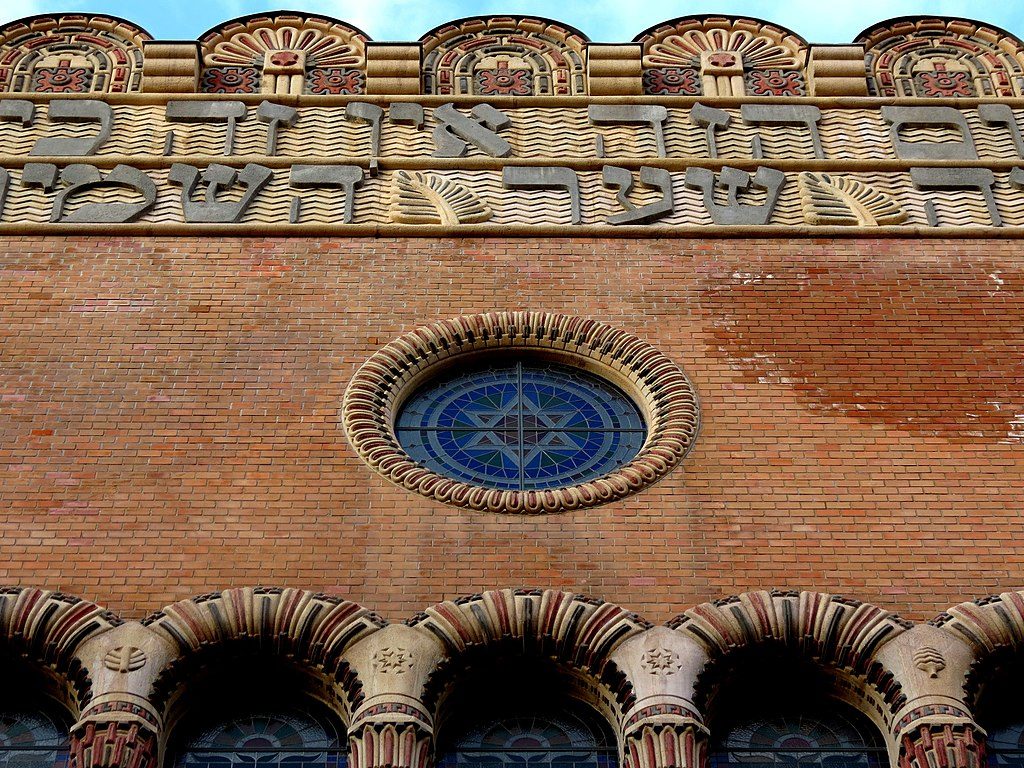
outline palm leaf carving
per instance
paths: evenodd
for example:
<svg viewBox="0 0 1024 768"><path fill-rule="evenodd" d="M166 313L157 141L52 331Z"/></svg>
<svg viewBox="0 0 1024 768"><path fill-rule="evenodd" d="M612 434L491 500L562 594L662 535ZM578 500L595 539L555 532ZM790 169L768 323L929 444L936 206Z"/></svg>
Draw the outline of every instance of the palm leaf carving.
<svg viewBox="0 0 1024 768"><path fill-rule="evenodd" d="M803 172L799 176L799 188L805 223L812 225L867 226L895 225L905 222L908 216L895 199L857 180L820 173Z"/></svg>
<svg viewBox="0 0 1024 768"><path fill-rule="evenodd" d="M398 223L454 225L487 221L492 215L492 210L473 193L455 181L434 175L402 171L397 171L392 187L391 206L391 219Z"/></svg>

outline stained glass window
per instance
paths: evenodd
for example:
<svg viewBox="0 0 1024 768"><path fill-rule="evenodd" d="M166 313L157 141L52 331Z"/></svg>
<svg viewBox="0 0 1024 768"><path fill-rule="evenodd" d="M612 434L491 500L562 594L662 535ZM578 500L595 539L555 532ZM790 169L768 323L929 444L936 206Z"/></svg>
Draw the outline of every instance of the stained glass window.
<svg viewBox="0 0 1024 768"><path fill-rule="evenodd" d="M728 729L726 736L710 756L710 768L777 768L782 765L788 768L884 768L889 764L886 752L875 729L868 723L860 724L835 709L823 711L816 708L814 712L798 712L742 720Z"/></svg>
<svg viewBox="0 0 1024 768"><path fill-rule="evenodd" d="M1024 722L1018 722L996 729L990 729L986 743L990 766L1004 768L1024 768Z"/></svg>
<svg viewBox="0 0 1024 768"><path fill-rule="evenodd" d="M615 768L616 753L611 736L596 724L567 710L552 714L522 715L506 717L485 722L469 729L439 758L437 768Z"/></svg>
<svg viewBox="0 0 1024 768"><path fill-rule="evenodd" d="M571 486L603 476L628 463L638 454L648 436L644 421L635 403L613 384L567 365L520 363L463 371L433 381L415 393L403 406L396 424L397 438L406 452L415 460L438 474L467 483L505 490L535 490Z"/></svg>
<svg viewBox="0 0 1024 768"><path fill-rule="evenodd" d="M255 713L225 719L205 729L190 741L175 763L179 768L346 768L346 756L336 730L327 723L304 712L289 709L288 711Z"/></svg>
<svg viewBox="0 0 1024 768"><path fill-rule="evenodd" d="M60 720L41 709L7 710L0 712L0 768L64 768L68 761L68 728Z"/></svg>

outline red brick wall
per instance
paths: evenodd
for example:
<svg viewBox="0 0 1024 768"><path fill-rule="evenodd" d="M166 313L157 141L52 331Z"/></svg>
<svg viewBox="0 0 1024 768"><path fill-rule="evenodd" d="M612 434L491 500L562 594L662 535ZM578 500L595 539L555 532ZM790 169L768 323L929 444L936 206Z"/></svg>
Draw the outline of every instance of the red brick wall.
<svg viewBox="0 0 1024 768"><path fill-rule="evenodd" d="M504 586L556 586L607 598L659 622L697 602L759 587L821 589L873 602L916 620L928 618L957 601L1024 585L1024 332L1024 278L1018 241L808 240L392 240L101 238L7 238L0 245L0 581L66 590L135 618L176 599L228 586L291 585L340 593L397 620L441 599ZM348 378L366 357L399 334L438 318L502 309L533 309L590 315L642 336L685 368L702 397L703 427L691 455L661 483L620 503L549 517L493 516L446 507L389 484L355 457L340 426L339 409Z"/></svg>

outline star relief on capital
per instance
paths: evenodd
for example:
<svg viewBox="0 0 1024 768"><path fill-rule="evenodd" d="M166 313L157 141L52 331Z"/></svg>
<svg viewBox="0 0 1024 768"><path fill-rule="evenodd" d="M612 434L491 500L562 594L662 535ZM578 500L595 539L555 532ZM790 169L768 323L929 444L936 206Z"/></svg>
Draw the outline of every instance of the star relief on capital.
<svg viewBox="0 0 1024 768"><path fill-rule="evenodd" d="M641 658L641 664L645 671L653 675L672 675L682 667L678 653L666 648L657 648L655 649L647 649Z"/></svg>
<svg viewBox="0 0 1024 768"><path fill-rule="evenodd" d="M372 663L375 670L382 673L390 673L401 674L407 671L413 665L411 653L405 649L399 648L386 647L377 651L372 658Z"/></svg>

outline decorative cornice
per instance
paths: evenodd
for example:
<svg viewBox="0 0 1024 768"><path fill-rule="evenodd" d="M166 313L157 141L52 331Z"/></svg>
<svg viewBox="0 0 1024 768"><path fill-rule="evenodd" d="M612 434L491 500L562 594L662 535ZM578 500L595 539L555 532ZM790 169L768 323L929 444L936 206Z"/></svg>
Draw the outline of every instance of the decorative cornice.
<svg viewBox="0 0 1024 768"><path fill-rule="evenodd" d="M342 411L345 428L353 447L368 464L396 484L442 502L477 510L511 513L546 513L591 506L622 498L658 480L683 458L693 443L700 422L696 393L681 369L652 346L632 335L592 319L538 312L503 312L456 318L425 326L401 337L372 356L355 374L346 392ZM395 408L413 381L429 375L430 368L464 354L513 349L522 354L553 353L627 379L647 415L648 439L638 455L626 465L601 478L567 488L526 491L488 489L449 479L420 466L402 449L394 433Z"/></svg>

